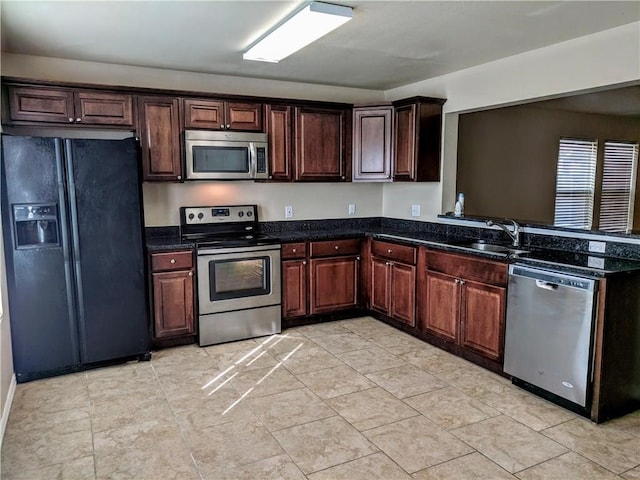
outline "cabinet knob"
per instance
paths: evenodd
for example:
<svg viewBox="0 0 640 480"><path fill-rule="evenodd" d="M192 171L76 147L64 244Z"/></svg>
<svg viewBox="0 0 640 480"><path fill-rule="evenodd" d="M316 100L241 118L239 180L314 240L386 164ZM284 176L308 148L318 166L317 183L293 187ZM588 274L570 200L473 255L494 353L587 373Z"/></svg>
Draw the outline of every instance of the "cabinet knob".
<svg viewBox="0 0 640 480"><path fill-rule="evenodd" d="M294 247L292 250L293 253L296 253L297 251L296 247L295 249Z"/></svg>
<svg viewBox="0 0 640 480"><path fill-rule="evenodd" d="M176 178L178 179L176 180L181 180L182 178L181 174L180 176L179 174Z"/></svg>
<svg viewBox="0 0 640 480"><path fill-rule="evenodd" d="M268 178L270 179L273 179L273 176L271 175L270 174Z"/></svg>
<svg viewBox="0 0 640 480"><path fill-rule="evenodd" d="M226 129L230 129L230 124L227 124L226 127Z"/></svg>
<svg viewBox="0 0 640 480"><path fill-rule="evenodd" d="M188 274L188 276L192 277L193 276L193 272L191 270Z"/></svg>
<svg viewBox="0 0 640 480"><path fill-rule="evenodd" d="M389 254L393 253L392 252L392 249L388 249L387 252Z"/></svg>
<svg viewBox="0 0 640 480"><path fill-rule="evenodd" d="M68 120L70 123L73 123L74 119L71 117L69 117Z"/></svg>
<svg viewBox="0 0 640 480"><path fill-rule="evenodd" d="M345 176L341 176L341 179L344 180L347 178Z"/></svg>
<svg viewBox="0 0 640 480"><path fill-rule="evenodd" d="M334 248L335 250L339 250L339 246L337 245L335 245Z"/></svg>
<svg viewBox="0 0 640 480"><path fill-rule="evenodd" d="M392 264L389 262L385 262L386 267L387 266L390 266Z"/></svg>
<svg viewBox="0 0 640 480"><path fill-rule="evenodd" d="M304 259L302 262L302 265L306 265L307 263L306 259L305 261Z"/></svg>
<svg viewBox="0 0 640 480"><path fill-rule="evenodd" d="M360 255L359 257L358 255L356 258L357 261L360 261L361 259Z"/></svg>
<svg viewBox="0 0 640 480"><path fill-rule="evenodd" d="M80 122L83 120L80 118L76 118L76 122Z"/></svg>
<svg viewBox="0 0 640 480"><path fill-rule="evenodd" d="M176 262L176 261L173 257L171 260L170 258L170 263L173 264L177 263Z"/></svg>

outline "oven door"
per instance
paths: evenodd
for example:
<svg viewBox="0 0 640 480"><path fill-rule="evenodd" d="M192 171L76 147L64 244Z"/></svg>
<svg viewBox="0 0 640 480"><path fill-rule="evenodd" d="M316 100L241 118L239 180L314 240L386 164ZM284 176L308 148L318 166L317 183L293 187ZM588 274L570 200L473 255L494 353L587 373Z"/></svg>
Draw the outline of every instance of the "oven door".
<svg viewBox="0 0 640 480"><path fill-rule="evenodd" d="M197 262L199 305L199 314L203 315L237 310L241 310L281 304L280 255L280 245L268 245L264 246L209 249L199 250Z"/></svg>

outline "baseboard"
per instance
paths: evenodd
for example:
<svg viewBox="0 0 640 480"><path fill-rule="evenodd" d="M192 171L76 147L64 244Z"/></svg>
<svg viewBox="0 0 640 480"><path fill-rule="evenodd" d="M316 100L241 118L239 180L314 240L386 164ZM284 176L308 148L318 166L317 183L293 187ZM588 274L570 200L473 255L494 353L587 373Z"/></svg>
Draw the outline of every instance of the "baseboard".
<svg viewBox="0 0 640 480"><path fill-rule="evenodd" d="M5 406L2 412L2 415L0 423L0 451L2 448L3 441L6 428L8 423L9 415L14 397L15 392L17 383L15 373L11 379L10 385L5 402Z"/></svg>

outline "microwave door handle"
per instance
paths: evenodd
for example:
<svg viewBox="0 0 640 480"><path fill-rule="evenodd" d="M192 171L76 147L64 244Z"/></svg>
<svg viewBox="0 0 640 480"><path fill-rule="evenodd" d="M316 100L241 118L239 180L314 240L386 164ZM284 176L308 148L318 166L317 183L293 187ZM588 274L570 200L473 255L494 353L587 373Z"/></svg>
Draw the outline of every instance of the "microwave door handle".
<svg viewBox="0 0 640 480"><path fill-rule="evenodd" d="M256 178L257 170L257 155L255 143L251 142L249 143L250 159L250 167L249 165L250 173L250 177L254 179Z"/></svg>

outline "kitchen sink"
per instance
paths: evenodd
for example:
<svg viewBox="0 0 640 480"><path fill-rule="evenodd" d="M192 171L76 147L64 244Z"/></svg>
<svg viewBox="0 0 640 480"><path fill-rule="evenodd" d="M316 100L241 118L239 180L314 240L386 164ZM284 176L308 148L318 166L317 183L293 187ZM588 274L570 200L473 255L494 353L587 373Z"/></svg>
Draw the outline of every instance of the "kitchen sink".
<svg viewBox="0 0 640 480"><path fill-rule="evenodd" d="M459 244L459 246L471 249L476 250L493 253L503 254L513 256L525 255L531 252L527 250L520 249L516 247L494 244L478 241L472 241L474 242L463 243Z"/></svg>

